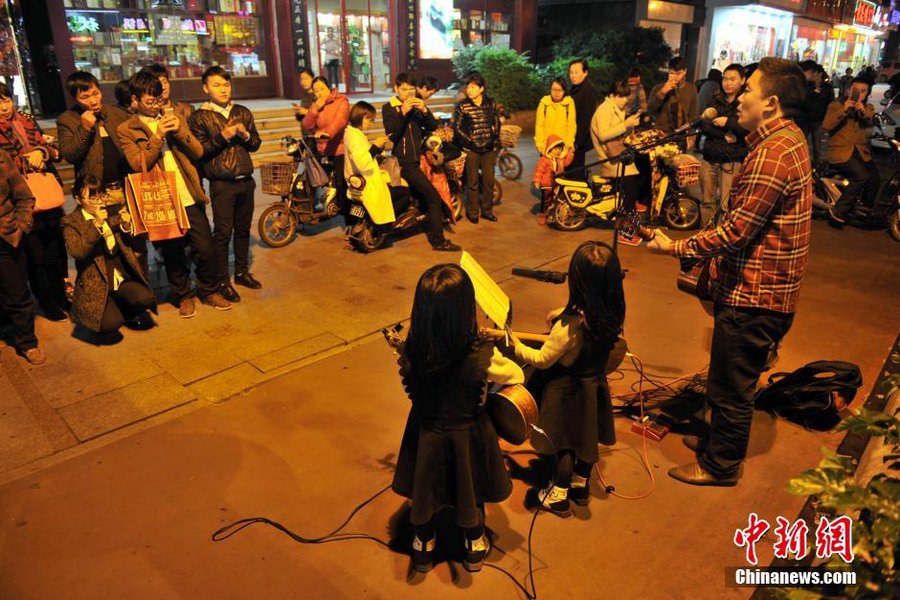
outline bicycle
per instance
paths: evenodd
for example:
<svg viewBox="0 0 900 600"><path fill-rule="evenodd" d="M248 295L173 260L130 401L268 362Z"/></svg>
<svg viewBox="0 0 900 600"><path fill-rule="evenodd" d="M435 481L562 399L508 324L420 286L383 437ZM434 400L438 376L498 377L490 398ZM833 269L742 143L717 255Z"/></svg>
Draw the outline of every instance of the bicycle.
<svg viewBox="0 0 900 600"><path fill-rule="evenodd" d="M521 177L523 169L522 159L509 149L517 147L522 128L514 125L501 125L500 137L501 148L497 156L496 166L502 176L508 180L517 180Z"/></svg>

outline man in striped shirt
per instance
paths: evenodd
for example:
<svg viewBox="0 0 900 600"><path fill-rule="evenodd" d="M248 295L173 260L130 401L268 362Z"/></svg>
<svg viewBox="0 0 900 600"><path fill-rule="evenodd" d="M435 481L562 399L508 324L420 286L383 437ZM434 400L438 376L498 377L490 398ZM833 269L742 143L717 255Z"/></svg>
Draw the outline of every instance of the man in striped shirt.
<svg viewBox="0 0 900 600"><path fill-rule="evenodd" d="M789 116L799 108L807 92L803 73L792 61L766 57L748 81L738 109L740 125L752 132L745 138L750 151L734 181L723 220L718 226L711 225L687 240L673 241L660 232L647 245L651 250L684 259L711 258L711 293L716 309L708 381L707 397L712 411L711 429L705 438L686 437L684 442L698 453L698 461L669 470L671 477L692 485L734 486L741 476L741 464L746 455L753 414L755 387L769 357L791 326L808 257L811 219L811 169L806 138Z"/></svg>

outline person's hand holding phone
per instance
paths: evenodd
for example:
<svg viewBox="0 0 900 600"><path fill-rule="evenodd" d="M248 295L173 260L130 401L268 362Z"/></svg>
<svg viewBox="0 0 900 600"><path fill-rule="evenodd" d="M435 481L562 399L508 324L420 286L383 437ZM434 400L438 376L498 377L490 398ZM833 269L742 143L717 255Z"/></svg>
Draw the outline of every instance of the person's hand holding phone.
<svg viewBox="0 0 900 600"><path fill-rule="evenodd" d="M81 123L84 128L89 131L93 129L97 122L97 116L94 112L89 110L85 110L81 115Z"/></svg>
<svg viewBox="0 0 900 600"><path fill-rule="evenodd" d="M641 121L640 113L636 113L626 118L624 123L626 127L631 128L637 127Z"/></svg>
<svg viewBox="0 0 900 600"><path fill-rule="evenodd" d="M163 135L176 132L180 129L180 121L174 114L174 110L171 108L166 108L164 112L163 116L159 123L158 130L159 131L163 132Z"/></svg>

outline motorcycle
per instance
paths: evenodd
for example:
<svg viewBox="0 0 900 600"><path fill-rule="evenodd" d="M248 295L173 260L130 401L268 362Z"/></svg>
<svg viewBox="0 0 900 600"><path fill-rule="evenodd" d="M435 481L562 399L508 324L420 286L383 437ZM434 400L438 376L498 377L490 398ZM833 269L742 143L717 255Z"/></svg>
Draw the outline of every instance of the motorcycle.
<svg viewBox="0 0 900 600"><path fill-rule="evenodd" d="M357 221L346 229L346 237L352 248L364 253L370 253L382 247L389 237L418 226L426 219L426 215L416 204L405 181L399 176L399 171L392 174L382 168L381 175L390 187L392 199L404 207L398 216L393 207L377 201L364 193L367 183L365 178L357 174L351 175L347 181L351 217ZM423 170L428 169L431 177L446 177L447 161L460 151L434 135L426 141L423 162ZM453 194L447 177L448 194L442 194L445 204L445 217L452 225L461 217L463 208L460 194ZM381 156L377 158L383 165L389 159Z"/></svg>
<svg viewBox="0 0 900 600"><path fill-rule="evenodd" d="M269 246L275 248L286 246L292 241L299 226L317 224L337 216L340 211L335 180L333 158L322 156L310 148L315 148L315 138L309 137L298 139L287 135L281 139L282 150L293 159L291 163L264 163L260 168L263 193L279 196L280 200L265 209L260 216L258 224L259 238ZM313 170L308 170L307 165L313 166ZM326 181L315 181L324 177ZM310 161L317 161L316 166Z"/></svg>
<svg viewBox="0 0 900 600"><path fill-rule="evenodd" d="M700 201L685 190L699 182L699 161L691 155L682 153L674 143L653 149L651 164L655 170L654 200L650 205L649 223L661 222L670 229L683 230L695 228L700 225ZM547 223L559 230L574 231L584 227L592 220L615 222L618 215L616 209L620 204L614 177L591 176L590 183L561 177L555 177L552 203L547 215ZM642 143L655 136L661 138L664 134L652 130L639 133ZM638 140L629 140L629 144L637 145Z"/></svg>

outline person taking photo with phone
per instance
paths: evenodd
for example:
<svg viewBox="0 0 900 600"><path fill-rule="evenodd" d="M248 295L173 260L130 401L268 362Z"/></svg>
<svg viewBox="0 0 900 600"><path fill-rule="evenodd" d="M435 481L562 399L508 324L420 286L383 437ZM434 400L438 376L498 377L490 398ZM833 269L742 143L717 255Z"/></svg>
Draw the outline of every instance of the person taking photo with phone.
<svg viewBox="0 0 900 600"><path fill-rule="evenodd" d="M189 119L191 131L203 147L202 167L204 175L209 181L209 191L213 213L215 260L220 294L230 302L239 302L241 298L232 284L229 268L229 247L233 236L234 258L234 284L255 290L263 286L249 271L249 246L254 204L255 182L253 178L254 168L251 153L257 151L261 144L252 113L247 108L232 101L231 74L218 65L205 70L202 79L203 90L210 98Z"/></svg>

